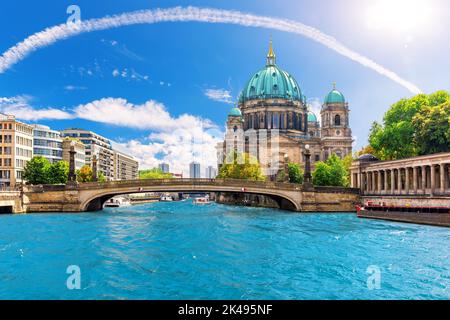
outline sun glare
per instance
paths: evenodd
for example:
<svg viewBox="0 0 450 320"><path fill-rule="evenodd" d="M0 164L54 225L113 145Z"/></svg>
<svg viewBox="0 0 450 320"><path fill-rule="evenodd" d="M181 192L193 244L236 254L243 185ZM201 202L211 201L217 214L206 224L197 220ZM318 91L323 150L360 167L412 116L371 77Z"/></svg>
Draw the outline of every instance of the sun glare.
<svg viewBox="0 0 450 320"><path fill-rule="evenodd" d="M426 27L431 15L430 4L423 0L376 0L367 8L366 21L369 28L378 30L395 31L411 31Z"/></svg>

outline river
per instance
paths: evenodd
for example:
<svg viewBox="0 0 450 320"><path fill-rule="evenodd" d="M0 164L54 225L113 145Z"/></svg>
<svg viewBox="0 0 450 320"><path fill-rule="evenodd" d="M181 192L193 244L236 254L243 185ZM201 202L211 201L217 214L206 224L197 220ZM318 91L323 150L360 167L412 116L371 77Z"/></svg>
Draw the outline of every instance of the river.
<svg viewBox="0 0 450 320"><path fill-rule="evenodd" d="M0 299L431 299L450 299L450 229L444 228L359 219L352 213L326 214L301 214L270 209L228 206L216 204L200 206L188 201L182 202L145 204L129 207L106 209L100 212L77 214L0 215ZM80 283L80 289L70 290L66 283Z"/></svg>

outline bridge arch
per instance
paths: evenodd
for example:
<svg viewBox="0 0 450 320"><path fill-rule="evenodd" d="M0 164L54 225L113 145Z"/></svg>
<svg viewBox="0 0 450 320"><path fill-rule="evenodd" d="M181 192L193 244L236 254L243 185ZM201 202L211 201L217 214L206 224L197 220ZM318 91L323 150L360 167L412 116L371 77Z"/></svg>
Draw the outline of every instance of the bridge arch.
<svg viewBox="0 0 450 320"><path fill-rule="evenodd" d="M134 186L118 184L109 188L107 186L115 183L108 183L101 187L95 188L91 189L82 187L80 191L80 211L95 211L103 209L103 204L109 199L115 196L136 193L161 192L181 192L185 193L194 192L216 192L227 193L250 194L262 195L267 196L276 201L280 208L293 211L301 211L301 191L293 189L293 186L286 185L285 188L268 187L267 183L261 182L253 182L247 183L232 181L219 181L218 183L214 180L204 179L204 182L188 179L184 179L184 184L180 181L173 181L173 183L166 181L160 184L155 181L152 186L145 182L134 181Z"/></svg>

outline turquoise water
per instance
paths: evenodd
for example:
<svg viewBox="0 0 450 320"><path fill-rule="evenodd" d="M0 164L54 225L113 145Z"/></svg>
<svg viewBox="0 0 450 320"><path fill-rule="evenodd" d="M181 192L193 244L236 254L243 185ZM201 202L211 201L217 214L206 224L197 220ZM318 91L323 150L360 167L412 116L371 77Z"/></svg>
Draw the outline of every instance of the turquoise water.
<svg viewBox="0 0 450 320"><path fill-rule="evenodd" d="M156 203L124 208L108 209L101 212L80 214L40 214L0 216L0 299L412 299L450 299L450 229L357 219L353 214L298 214L269 209L236 207L213 204L206 206L196 206L189 202L177 203ZM81 290L68 290L66 284L68 265L78 265L81 271ZM367 284L369 266L377 266L381 272L380 290L369 290Z"/></svg>

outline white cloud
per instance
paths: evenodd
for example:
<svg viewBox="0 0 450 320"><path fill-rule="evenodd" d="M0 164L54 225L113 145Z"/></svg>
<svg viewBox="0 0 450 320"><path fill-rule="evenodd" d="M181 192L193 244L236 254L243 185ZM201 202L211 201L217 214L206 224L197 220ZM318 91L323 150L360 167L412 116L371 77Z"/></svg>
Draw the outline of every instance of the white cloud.
<svg viewBox="0 0 450 320"><path fill-rule="evenodd" d="M129 152L139 159L141 168L150 168L157 167L160 162L167 162L170 166L170 171L174 173L183 173L184 177L189 177L189 165L192 161L196 161L200 163L202 168L202 173L206 167L210 165L216 168L217 164L217 158L215 146L223 137L223 133L216 130L205 129L201 127L178 129L171 132L157 133L150 134L146 141L132 140L121 145L129 151Z"/></svg>
<svg viewBox="0 0 450 320"><path fill-rule="evenodd" d="M229 104L233 103L232 98L230 91L223 89L206 89L204 92L205 96L212 100L220 102L229 103Z"/></svg>
<svg viewBox="0 0 450 320"><path fill-rule="evenodd" d="M170 131L179 128L193 128L202 125L208 127L213 126L210 120L206 120L187 114L183 114L175 118L170 115L163 104L150 100L140 105L133 104L122 98L104 98L99 100L93 101L87 104L77 106L74 110L76 117L92 121L127 127L164 131Z"/></svg>
<svg viewBox="0 0 450 320"><path fill-rule="evenodd" d="M321 123L321 114L322 104L320 99L318 98L309 98L307 101L308 106L310 111L312 111L316 116L318 121Z"/></svg>
<svg viewBox="0 0 450 320"><path fill-rule="evenodd" d="M0 112L5 114L14 115L18 118L23 120L30 121L34 121L48 119L63 120L68 119L72 119L73 115L65 111L59 109L53 108L35 108L30 105L31 97L27 96L15 96L17 97L4 98L0 98Z"/></svg>
<svg viewBox="0 0 450 320"><path fill-rule="evenodd" d="M84 33L115 28L137 24L150 24L162 22L169 22L192 21L212 23L225 23L250 27L267 28L301 35L319 43L352 60L384 76L405 87L411 92L416 94L422 92L416 85L402 78L394 72L390 70L346 46L333 37L324 33L317 29L299 22L285 19L281 19L244 13L237 11L192 7L177 7L173 8L137 11L96 19L84 20L76 24L62 24L48 28L43 31L34 34L9 49L0 56L0 73L4 72L33 52L39 49L53 44L58 41Z"/></svg>
<svg viewBox="0 0 450 320"><path fill-rule="evenodd" d="M189 163L195 160L201 163L203 169L210 165L217 166L216 145L223 137L223 133L209 120L187 114L183 114L177 117L171 116L163 104L150 100L140 105L133 104L124 99L108 98L93 101L87 104L77 106L69 112L52 108L34 109L29 103L31 98L27 96L17 96L19 97L0 98L0 113L13 114L18 118L23 120L34 121L49 119L59 120L76 118L114 125L151 131L144 140L132 140L127 142L117 143L121 148L127 150L140 161L141 168L153 168L163 161L170 164L172 172L179 173L183 172L187 178L189 171Z"/></svg>
<svg viewBox="0 0 450 320"><path fill-rule="evenodd" d="M114 69L112 73L113 77L117 77L121 74L120 73L118 69Z"/></svg>
<svg viewBox="0 0 450 320"><path fill-rule="evenodd" d="M83 90L87 90L87 87L82 86L68 85L63 88L67 91L74 91Z"/></svg>

